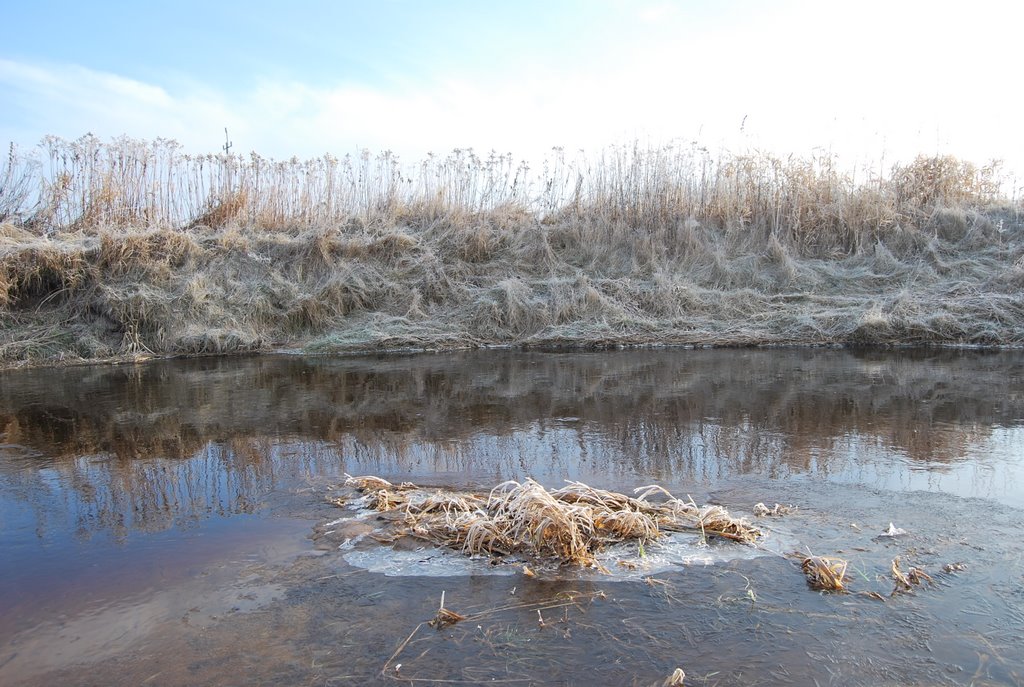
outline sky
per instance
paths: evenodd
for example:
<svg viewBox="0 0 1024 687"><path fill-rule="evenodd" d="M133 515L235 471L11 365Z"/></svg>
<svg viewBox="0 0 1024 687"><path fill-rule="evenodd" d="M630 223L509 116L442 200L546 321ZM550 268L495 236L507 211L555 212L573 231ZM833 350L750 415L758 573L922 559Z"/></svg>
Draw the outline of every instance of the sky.
<svg viewBox="0 0 1024 687"><path fill-rule="evenodd" d="M782 155L825 149L852 163L910 160L917 154L951 153L979 163L1002 158L1012 170L1024 169L1024 136L1020 136L1022 60L1019 48L1024 5L1017 2L816 1L516 0L350 0L281 2L220 0L47 2L8 2L0 51L0 141L31 149L47 134L72 139L89 132L101 137L174 138L190 152L213 152L223 145L226 126L236 151L282 158L390 150L406 161L465 147L534 159L554 147L591 151L636 140L647 146L682 140L738 153L757 148Z"/></svg>

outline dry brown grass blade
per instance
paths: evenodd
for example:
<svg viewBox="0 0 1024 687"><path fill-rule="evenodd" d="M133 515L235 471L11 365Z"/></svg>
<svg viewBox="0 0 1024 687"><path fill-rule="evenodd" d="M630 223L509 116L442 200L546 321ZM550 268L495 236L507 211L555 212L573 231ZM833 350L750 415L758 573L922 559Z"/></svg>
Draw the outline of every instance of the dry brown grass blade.
<svg viewBox="0 0 1024 687"><path fill-rule="evenodd" d="M502 555L508 555L517 549L517 542L509 535L508 528L506 524L480 513L470 513L454 522L449 530L454 529L454 535L449 545L460 545L465 552L471 554L484 553ZM443 543L447 543L444 539L444 530L438 533Z"/></svg>
<svg viewBox="0 0 1024 687"><path fill-rule="evenodd" d="M411 514L425 514L442 513L452 516L464 513L469 513L483 508L485 504L484 500L475 495L467 494L446 494L439 491L425 496L417 500L409 499L406 509Z"/></svg>
<svg viewBox="0 0 1024 687"><path fill-rule="evenodd" d="M578 481L569 481L567 486L550 493L555 498L570 503L582 503L592 506L599 506L611 510L621 510L629 507L631 500L625 495L591 487Z"/></svg>
<svg viewBox="0 0 1024 687"><path fill-rule="evenodd" d="M599 531L611 533L617 538L624 540L637 540L642 543L653 541L661 536L661 532L655 519L647 514L630 510L599 510L594 513L593 518L594 528Z"/></svg>
<svg viewBox="0 0 1024 687"><path fill-rule="evenodd" d="M647 501L649 497L655 494L660 494L664 496L669 500L675 500L675 497L666 489L659 485L648 485L634 489L635 498L639 501Z"/></svg>
<svg viewBox="0 0 1024 687"><path fill-rule="evenodd" d="M380 511L390 511L405 505L408 501L403 494L386 489L381 489L370 492L369 497L369 505L374 509Z"/></svg>
<svg viewBox="0 0 1024 687"><path fill-rule="evenodd" d="M724 508L714 505L707 505L699 511L698 523L703 533L719 536L739 542L752 543L756 541L761 534L760 530L754 527L741 518L732 518Z"/></svg>

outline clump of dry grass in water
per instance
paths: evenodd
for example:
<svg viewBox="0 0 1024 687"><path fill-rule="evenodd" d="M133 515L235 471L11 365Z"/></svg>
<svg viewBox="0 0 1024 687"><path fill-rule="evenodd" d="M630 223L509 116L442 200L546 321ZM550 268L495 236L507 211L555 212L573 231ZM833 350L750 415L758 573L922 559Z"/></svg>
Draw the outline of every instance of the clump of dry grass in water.
<svg viewBox="0 0 1024 687"><path fill-rule="evenodd" d="M843 592L847 590L844 583L848 563L844 559L815 556L811 555L803 559L801 567L811 587L818 591L832 591Z"/></svg>
<svg viewBox="0 0 1024 687"><path fill-rule="evenodd" d="M400 515L397 525L405 534L471 554L487 554L495 556L522 555L545 561L584 566L597 566L596 554L609 545L633 540L643 545L658 539L666 532L697 531L705 537L716 536L753 545L762 535L761 531L744 520L732 517L720 506L697 507L694 503L681 501L659 486L641 487L635 497L590 487L580 482L569 482L566 487L549 491L533 480L504 482L494 487L486 497L475 494L424 490L408 484L396 486L383 479L372 477L348 477L345 484L366 494L368 505L376 510L394 512ZM653 501L652 496L660 496L663 500Z"/></svg>
<svg viewBox="0 0 1024 687"><path fill-rule="evenodd" d="M912 592L914 587L922 585L924 582L933 583L932 577L918 567L912 566L905 573L901 570L900 563L900 559L897 555L893 560L891 564L891 572L895 585L891 595L895 595L899 593L907 593Z"/></svg>
<svg viewBox="0 0 1024 687"><path fill-rule="evenodd" d="M405 493L416 487L410 483L403 483L399 485L394 485L386 480L373 476L367 476L353 477L346 474L345 486L355 489L367 496L367 506L378 511L390 511L407 504L408 499Z"/></svg>

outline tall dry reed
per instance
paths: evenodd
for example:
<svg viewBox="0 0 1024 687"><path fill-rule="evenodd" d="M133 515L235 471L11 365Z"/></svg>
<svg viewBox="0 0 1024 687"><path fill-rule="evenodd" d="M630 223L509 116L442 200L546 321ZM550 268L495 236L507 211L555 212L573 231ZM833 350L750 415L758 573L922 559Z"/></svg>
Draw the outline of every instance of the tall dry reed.
<svg viewBox="0 0 1024 687"><path fill-rule="evenodd" d="M461 225L507 221L582 222L595 232L647 231L659 238L671 237L687 222L772 236L805 250L856 250L898 227L917 226L940 209L988 207L1009 202L999 193L1003 179L998 162L981 167L948 156L922 157L880 176L841 168L838 158L828 153L782 158L765 153L715 154L696 144L671 144L657 147L613 146L594 156L568 156L557 147L538 169L496 152L483 156L463 148L407 166L389 152L278 161L257 155L186 154L174 140L143 141L124 137L105 142L89 134L73 142L48 136L36 151L23 152L12 147L0 173L0 219L44 234L118 227L242 226L264 229L289 229L330 226Z"/></svg>

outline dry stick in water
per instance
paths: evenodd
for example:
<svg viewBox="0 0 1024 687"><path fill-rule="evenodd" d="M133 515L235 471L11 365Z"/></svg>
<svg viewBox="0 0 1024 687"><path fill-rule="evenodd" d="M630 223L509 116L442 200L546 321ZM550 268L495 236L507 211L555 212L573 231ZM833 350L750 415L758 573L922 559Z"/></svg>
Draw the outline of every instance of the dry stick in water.
<svg viewBox="0 0 1024 687"><path fill-rule="evenodd" d="M429 625L439 630L459 622L466 619L468 617L445 608L444 603L445 595L445 591L442 591L440 606L434 619L429 622Z"/></svg>

